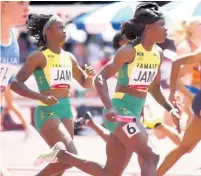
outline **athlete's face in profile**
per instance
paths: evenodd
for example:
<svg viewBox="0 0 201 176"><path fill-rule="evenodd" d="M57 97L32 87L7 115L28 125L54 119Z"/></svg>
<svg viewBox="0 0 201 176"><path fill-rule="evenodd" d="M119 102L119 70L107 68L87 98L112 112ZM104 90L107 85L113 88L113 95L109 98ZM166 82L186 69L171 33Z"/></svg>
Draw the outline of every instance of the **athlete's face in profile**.
<svg viewBox="0 0 201 176"><path fill-rule="evenodd" d="M167 27L165 25L165 20L163 19L161 19L159 20L154 23L150 25L151 35L156 42L157 43L163 43L165 41L167 34Z"/></svg>
<svg viewBox="0 0 201 176"><path fill-rule="evenodd" d="M58 43L63 44L66 40L66 29L62 21L63 20L57 20L57 21L51 24L47 31L47 37L48 35L50 40L51 39Z"/></svg>
<svg viewBox="0 0 201 176"><path fill-rule="evenodd" d="M11 2L7 1L8 2L3 1L5 2L1 2L2 7L2 11L3 13L6 17L13 25L13 27L17 25L21 25L25 24L28 16L30 6L29 5L29 1L15 1Z"/></svg>

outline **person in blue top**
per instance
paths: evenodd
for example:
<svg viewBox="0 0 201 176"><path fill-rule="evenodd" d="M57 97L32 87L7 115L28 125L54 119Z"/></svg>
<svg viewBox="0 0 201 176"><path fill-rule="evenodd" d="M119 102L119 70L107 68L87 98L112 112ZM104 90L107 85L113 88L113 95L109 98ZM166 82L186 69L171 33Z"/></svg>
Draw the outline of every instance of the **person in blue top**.
<svg viewBox="0 0 201 176"><path fill-rule="evenodd" d="M1 60L0 69L0 88L1 102L0 106L1 122L4 115L4 106L3 99L4 97L7 108L15 113L19 118L21 120L24 127L27 132L28 132L28 126L29 126L22 116L22 115L19 110L13 102L13 100L9 85L11 82L16 69L16 65L19 63L20 55L19 51L19 47L14 29L17 25L21 25L25 24L26 21L28 16L29 10L29 2L21 1L13 2L3 1L5 2L1 2L1 16L2 14L1 23L1 42L0 40L1 51L0 62Z"/></svg>
<svg viewBox="0 0 201 176"><path fill-rule="evenodd" d="M6 105L8 109L14 111L21 121L25 129L29 128L27 123L24 119L22 115L19 110L13 102L13 100L10 88L9 87L10 82L11 84L13 74L15 73L15 67L19 62L20 57L19 48L16 36L14 30L14 29L17 25L21 25L25 24L26 21L28 16L29 10L29 2L25 1L18 1L14 2L4 1L5 2L0 2L1 4L1 39L0 43L1 49L0 62L1 60L0 67L0 97L1 101L0 106L0 114L1 118L0 120L2 123L2 117L4 116L3 112L3 98L5 99ZM9 175L9 174L6 168L1 165L0 174L0 175L5 176ZM25 134L28 134L28 129L27 133Z"/></svg>

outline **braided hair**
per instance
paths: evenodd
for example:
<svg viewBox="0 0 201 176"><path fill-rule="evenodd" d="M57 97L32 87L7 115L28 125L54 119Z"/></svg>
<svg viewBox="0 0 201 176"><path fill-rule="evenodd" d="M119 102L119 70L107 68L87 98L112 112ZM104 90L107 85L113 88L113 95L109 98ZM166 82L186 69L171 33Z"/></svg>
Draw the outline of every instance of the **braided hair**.
<svg viewBox="0 0 201 176"><path fill-rule="evenodd" d="M121 39L121 33L119 32L117 33L116 33L113 39L113 40L112 44L114 49L119 49L121 47L119 43Z"/></svg>
<svg viewBox="0 0 201 176"><path fill-rule="evenodd" d="M46 45L46 40L44 36L43 35L43 30L44 26L47 22L52 16L53 15L49 15L39 14L41 15L35 14L31 14L33 15L29 15L29 17L27 21L27 31L28 29L27 33L31 36L33 36L36 40L36 44L38 47L42 47Z"/></svg>
<svg viewBox="0 0 201 176"><path fill-rule="evenodd" d="M145 25L154 23L155 22L161 19L163 19L163 14L159 11L159 7L156 3L148 2L147 2L139 4L136 8L135 14L133 18L133 19L127 21L123 23L122 22L121 31L121 35L125 34L128 39L131 40L138 38L140 38L145 28Z"/></svg>

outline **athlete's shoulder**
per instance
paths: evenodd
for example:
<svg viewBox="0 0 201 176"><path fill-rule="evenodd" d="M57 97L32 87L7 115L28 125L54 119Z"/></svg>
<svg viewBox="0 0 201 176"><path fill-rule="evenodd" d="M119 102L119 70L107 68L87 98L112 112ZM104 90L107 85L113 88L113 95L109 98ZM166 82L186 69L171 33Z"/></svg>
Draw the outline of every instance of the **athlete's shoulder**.
<svg viewBox="0 0 201 176"><path fill-rule="evenodd" d="M44 55L41 51L37 50L35 51L33 51L27 58L25 63L29 64L30 65L37 66L35 67L40 67L46 65L46 59Z"/></svg>
<svg viewBox="0 0 201 176"><path fill-rule="evenodd" d="M38 50L34 51L26 58L29 59L37 59L35 60L44 59L45 58L44 53L43 55L42 51Z"/></svg>
<svg viewBox="0 0 201 176"><path fill-rule="evenodd" d="M122 47L117 50L116 54L120 54L127 55L134 54L135 53L135 49L132 44L128 42L127 44L122 46Z"/></svg>
<svg viewBox="0 0 201 176"><path fill-rule="evenodd" d="M132 61L135 56L136 52L134 47L132 45L128 44L123 46L116 52L114 59L115 62L121 62L128 63Z"/></svg>

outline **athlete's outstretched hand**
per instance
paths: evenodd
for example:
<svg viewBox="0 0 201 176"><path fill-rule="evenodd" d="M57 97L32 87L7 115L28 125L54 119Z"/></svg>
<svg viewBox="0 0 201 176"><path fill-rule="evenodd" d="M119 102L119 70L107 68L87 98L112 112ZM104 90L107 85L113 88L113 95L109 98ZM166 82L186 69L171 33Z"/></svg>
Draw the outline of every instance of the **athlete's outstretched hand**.
<svg viewBox="0 0 201 176"><path fill-rule="evenodd" d="M53 96L41 96L41 97L40 101L45 104L49 106L53 105L58 103L58 99Z"/></svg>
<svg viewBox="0 0 201 176"><path fill-rule="evenodd" d="M108 108L105 114L106 119L111 122L117 122L117 119L116 121L115 117L117 114L117 112L115 108L110 108L109 110Z"/></svg>
<svg viewBox="0 0 201 176"><path fill-rule="evenodd" d="M96 73L94 69L90 66L89 67L86 63L84 66L86 68L84 68L87 75L88 76L92 78L94 77Z"/></svg>

